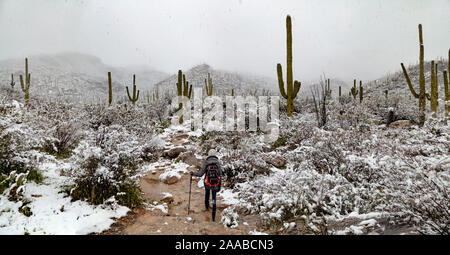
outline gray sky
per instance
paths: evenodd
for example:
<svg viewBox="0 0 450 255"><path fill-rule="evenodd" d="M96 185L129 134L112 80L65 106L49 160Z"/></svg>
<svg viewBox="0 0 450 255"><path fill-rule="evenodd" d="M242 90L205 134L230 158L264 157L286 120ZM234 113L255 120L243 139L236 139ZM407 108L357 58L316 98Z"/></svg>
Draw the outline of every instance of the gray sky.
<svg viewBox="0 0 450 255"><path fill-rule="evenodd" d="M137 65L148 65L168 73L175 73L179 68L186 69L201 63L208 63L214 68L258 74L276 77L276 63L281 62L285 71L286 54L285 49L285 18L288 13L292 16L293 34L294 78L300 80L316 80L324 72L329 76L350 80L354 77L364 80L374 79L400 69L400 62L415 63L418 59L418 24L423 23L426 60L446 56L450 45L450 0L347 0L293 1L239 0L163 0L155 1L111 0L60 0L0 0L0 59L25 56L42 53L57 53L63 51L75 51L99 56L106 64L118 66Z"/></svg>

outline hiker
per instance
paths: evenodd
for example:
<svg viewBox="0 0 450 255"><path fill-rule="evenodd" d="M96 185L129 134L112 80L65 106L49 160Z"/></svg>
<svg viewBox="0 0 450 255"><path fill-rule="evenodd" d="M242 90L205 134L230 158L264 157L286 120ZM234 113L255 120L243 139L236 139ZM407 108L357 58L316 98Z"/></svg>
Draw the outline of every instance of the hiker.
<svg viewBox="0 0 450 255"><path fill-rule="evenodd" d="M190 174L193 176L201 177L205 174L204 184L205 190L205 206L206 210L210 210L209 209L210 202L209 204L210 190L212 194L212 200L213 204L212 209L212 221L215 221L216 207L216 195L218 191L220 191L221 186L222 170L219 160L217 156L217 152L213 149L208 152L208 156L202 166L199 172L195 173L191 171Z"/></svg>

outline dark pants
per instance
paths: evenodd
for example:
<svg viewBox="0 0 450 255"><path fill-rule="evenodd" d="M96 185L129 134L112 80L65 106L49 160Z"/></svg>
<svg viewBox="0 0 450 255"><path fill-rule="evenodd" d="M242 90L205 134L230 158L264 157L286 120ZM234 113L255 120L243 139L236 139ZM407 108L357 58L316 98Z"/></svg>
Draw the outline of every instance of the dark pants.
<svg viewBox="0 0 450 255"><path fill-rule="evenodd" d="M211 190L207 188L205 188L205 205L206 209L209 209L209 200L210 194L211 192L212 194L212 200L213 204L212 209L212 221L215 221L216 207L216 197L217 191L213 190L209 191Z"/></svg>

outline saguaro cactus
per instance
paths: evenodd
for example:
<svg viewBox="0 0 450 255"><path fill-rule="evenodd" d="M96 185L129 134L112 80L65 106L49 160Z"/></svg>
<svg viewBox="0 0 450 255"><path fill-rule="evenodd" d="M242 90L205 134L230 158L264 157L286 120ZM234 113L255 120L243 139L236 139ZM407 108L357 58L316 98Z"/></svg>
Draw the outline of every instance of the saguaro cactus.
<svg viewBox="0 0 450 255"><path fill-rule="evenodd" d="M293 63L292 50L292 31L291 18L289 15L286 17L287 47L287 71L286 69L287 75L286 79L287 87L287 91L285 91L282 72L282 67L280 63L277 64L277 71L279 87L280 92L283 98L287 99L287 116L290 117L292 116L294 108L294 101L301 87L301 83L296 80L294 82L293 78L292 61Z"/></svg>
<svg viewBox="0 0 450 255"><path fill-rule="evenodd" d="M436 74L437 68L437 64L435 65L434 61L431 61L431 81L430 100L430 109L433 113L433 116L436 117L437 111L437 107L438 91L437 72Z"/></svg>
<svg viewBox="0 0 450 255"><path fill-rule="evenodd" d="M183 76L183 96L184 96L190 99L192 94L192 83L190 86L188 80L187 82L184 74Z"/></svg>
<svg viewBox="0 0 450 255"><path fill-rule="evenodd" d="M186 97L190 99L192 94L192 85L189 86L189 82L187 82L185 76L180 69L178 72L178 81L176 85L177 85L177 95ZM179 110L182 110L183 105L182 100L179 103ZM183 117L181 114L179 118L179 123L182 124L183 122Z"/></svg>
<svg viewBox="0 0 450 255"><path fill-rule="evenodd" d="M112 102L112 85L111 72L108 72L108 89L109 91L108 102L110 106Z"/></svg>
<svg viewBox="0 0 450 255"><path fill-rule="evenodd" d="M355 100L356 100L356 96L357 96L359 92L356 88L356 79L354 79L354 85L351 90L350 93L353 97L354 99Z"/></svg>
<svg viewBox="0 0 450 255"><path fill-rule="evenodd" d="M359 90L359 96L360 104L362 103L363 99L363 90L362 81L360 81Z"/></svg>
<svg viewBox="0 0 450 255"><path fill-rule="evenodd" d="M190 100L192 93L192 85L189 85L189 84L188 80L187 82L185 76L182 72L181 70L178 71L177 94L179 96L184 96L189 98ZM182 104L183 103L180 103L180 108Z"/></svg>
<svg viewBox="0 0 450 255"><path fill-rule="evenodd" d="M448 119L450 112L450 94L448 89L449 83L449 79L447 75L447 71L444 71L443 74L444 78L444 82L445 98L445 102L446 116Z"/></svg>
<svg viewBox="0 0 450 255"><path fill-rule="evenodd" d="M331 93L332 91L330 85L330 79L327 79L327 87L328 97L331 97Z"/></svg>
<svg viewBox="0 0 450 255"><path fill-rule="evenodd" d="M25 105L28 105L29 103L29 91L31 78L31 74L28 73L28 60L29 59L25 58L25 83L24 85L23 76L21 75L19 76L20 80L21 88L25 95L24 94L25 100Z"/></svg>
<svg viewBox="0 0 450 255"><path fill-rule="evenodd" d="M213 92L213 85L212 80L210 76L210 73L208 73L208 76L206 80L205 78L205 85L206 95L208 96L212 96Z"/></svg>
<svg viewBox="0 0 450 255"><path fill-rule="evenodd" d="M419 45L420 49L419 62L419 94L415 91L413 87L410 79L406 69L403 63L401 63L402 70L406 80L411 93L414 97L419 99L419 107L421 112L420 119L420 124L423 125L425 121L425 115L426 99L431 97L430 96L430 95L426 93L425 89L425 85L424 62L424 48L422 30L422 26L420 23L418 27L419 31Z"/></svg>
<svg viewBox="0 0 450 255"><path fill-rule="evenodd" d="M136 93L135 76L134 74L133 77L133 96L130 96L129 90L127 85L126 89L129 100L133 103L131 104L135 105L136 101L138 101L139 97L139 92L141 91L137 90L137 95Z"/></svg>
<svg viewBox="0 0 450 255"><path fill-rule="evenodd" d="M11 83L10 81L11 88L14 88L15 85L14 76L15 75L11 74Z"/></svg>
<svg viewBox="0 0 450 255"><path fill-rule="evenodd" d="M341 86L339 86L339 100L341 97Z"/></svg>
<svg viewBox="0 0 450 255"><path fill-rule="evenodd" d="M448 56L448 70L443 72L444 78L444 87L445 97L445 101L446 117L449 118L450 116L450 93L448 88L450 81L450 51L449 49Z"/></svg>

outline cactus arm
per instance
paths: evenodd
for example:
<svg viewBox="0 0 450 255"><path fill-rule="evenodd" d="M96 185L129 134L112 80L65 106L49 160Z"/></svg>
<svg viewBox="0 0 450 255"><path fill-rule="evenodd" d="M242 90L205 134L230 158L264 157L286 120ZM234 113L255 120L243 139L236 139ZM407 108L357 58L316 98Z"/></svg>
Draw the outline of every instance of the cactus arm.
<svg viewBox="0 0 450 255"><path fill-rule="evenodd" d="M108 92L109 90L108 98L108 102L110 106L112 102L112 85L111 76L111 72L108 72Z"/></svg>
<svg viewBox="0 0 450 255"><path fill-rule="evenodd" d="M298 82L296 79L294 82L294 93L293 97L294 99L297 95L301 87L301 82Z"/></svg>
<svg viewBox="0 0 450 255"><path fill-rule="evenodd" d="M137 95L134 101L134 102L138 101L140 92L140 90L138 90L137 93Z"/></svg>
<svg viewBox="0 0 450 255"><path fill-rule="evenodd" d="M23 76L21 75L19 75L19 78L22 91L25 92L25 88L23 80Z"/></svg>
<svg viewBox="0 0 450 255"><path fill-rule="evenodd" d="M192 94L192 85L191 83L188 94L188 98L190 99Z"/></svg>
<svg viewBox="0 0 450 255"><path fill-rule="evenodd" d="M280 63L278 63L277 66L278 81L279 87L280 92L283 98L287 99L288 97L284 88L284 84L282 74L282 67Z"/></svg>
<svg viewBox="0 0 450 255"><path fill-rule="evenodd" d="M132 101L132 97L130 95L129 91L128 86L126 86L126 90L129 100Z"/></svg>
<svg viewBox="0 0 450 255"><path fill-rule="evenodd" d="M417 94L412 85L411 81L407 72L406 68L405 68L403 63L401 63L401 68L402 66L403 73L407 82L409 88L412 94L415 98L419 98L419 94Z"/></svg>

